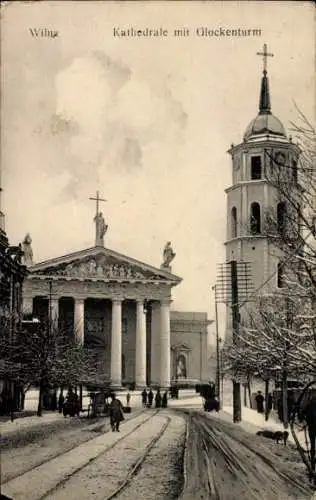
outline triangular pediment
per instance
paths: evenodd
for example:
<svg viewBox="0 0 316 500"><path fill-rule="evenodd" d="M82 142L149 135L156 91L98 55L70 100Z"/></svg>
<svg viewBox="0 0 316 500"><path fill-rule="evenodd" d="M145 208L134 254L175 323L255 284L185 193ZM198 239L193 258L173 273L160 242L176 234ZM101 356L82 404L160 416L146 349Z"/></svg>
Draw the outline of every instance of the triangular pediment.
<svg viewBox="0 0 316 500"><path fill-rule="evenodd" d="M29 268L30 276L51 276L55 278L76 279L90 279L106 281L162 281L176 284L180 283L181 279L167 271L149 265L109 249L100 247L91 248L39 263Z"/></svg>

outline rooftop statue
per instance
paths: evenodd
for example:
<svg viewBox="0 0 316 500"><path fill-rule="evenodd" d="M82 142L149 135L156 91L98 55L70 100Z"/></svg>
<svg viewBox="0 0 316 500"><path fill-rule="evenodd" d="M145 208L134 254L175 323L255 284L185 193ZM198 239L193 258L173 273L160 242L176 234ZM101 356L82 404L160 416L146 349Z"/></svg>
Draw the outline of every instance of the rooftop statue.
<svg viewBox="0 0 316 500"><path fill-rule="evenodd" d="M32 266L33 264L33 251L31 245L32 241L31 237L29 233L27 233L22 243L24 265L28 266Z"/></svg>
<svg viewBox="0 0 316 500"><path fill-rule="evenodd" d="M104 246L104 235L106 234L108 227L105 222L102 212L98 212L94 218L94 222L96 223L96 240L95 245L98 246Z"/></svg>
<svg viewBox="0 0 316 500"><path fill-rule="evenodd" d="M170 241L165 245L163 253L163 262L161 267L165 268L169 268L170 266L170 264L176 255L171 246L171 242Z"/></svg>

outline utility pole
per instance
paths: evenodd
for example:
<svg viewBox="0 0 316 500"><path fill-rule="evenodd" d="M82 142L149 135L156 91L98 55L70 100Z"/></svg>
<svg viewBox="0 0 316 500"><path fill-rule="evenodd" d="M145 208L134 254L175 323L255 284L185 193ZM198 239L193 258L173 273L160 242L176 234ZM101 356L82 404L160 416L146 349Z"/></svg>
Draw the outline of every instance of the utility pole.
<svg viewBox="0 0 316 500"><path fill-rule="evenodd" d="M52 282L53 281L49 280L49 310L48 327L49 337L51 340L52 330Z"/></svg>
<svg viewBox="0 0 316 500"><path fill-rule="evenodd" d="M216 294L217 296L216 301L226 304L227 307L231 308L232 320L232 342L237 343L238 339L240 319L239 306L239 302L244 303L255 300L255 290L254 285L251 279L251 263L243 261L231 261L220 265L219 272L217 277ZM235 375L233 375L233 422L241 422L241 396L240 383L236 381Z"/></svg>
<svg viewBox="0 0 316 500"><path fill-rule="evenodd" d="M213 291L214 289L214 298L215 312L216 334L216 392L219 399L221 402L220 395L220 374L221 370L220 365L220 358L219 339L218 318L217 298L216 293L216 283L212 288Z"/></svg>
<svg viewBox="0 0 316 500"><path fill-rule="evenodd" d="M234 345L238 340L239 326L240 319L238 300L238 284L237 265L237 261L230 261L231 271L231 291L232 313L232 331L233 341ZM240 382L237 382L234 378L233 383L233 422L236 423L241 421L241 393Z"/></svg>

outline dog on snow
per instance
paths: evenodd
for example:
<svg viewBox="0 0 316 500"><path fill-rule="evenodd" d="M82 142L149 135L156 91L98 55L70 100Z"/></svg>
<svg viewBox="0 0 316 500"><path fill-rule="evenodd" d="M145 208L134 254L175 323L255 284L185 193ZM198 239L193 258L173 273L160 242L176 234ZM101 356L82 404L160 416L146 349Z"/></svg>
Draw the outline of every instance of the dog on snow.
<svg viewBox="0 0 316 500"><path fill-rule="evenodd" d="M259 431L256 433L258 436L262 436L271 439L275 440L278 445L279 443L282 439L285 446L286 446L289 434L288 431L277 431L265 430L261 430L263 431Z"/></svg>

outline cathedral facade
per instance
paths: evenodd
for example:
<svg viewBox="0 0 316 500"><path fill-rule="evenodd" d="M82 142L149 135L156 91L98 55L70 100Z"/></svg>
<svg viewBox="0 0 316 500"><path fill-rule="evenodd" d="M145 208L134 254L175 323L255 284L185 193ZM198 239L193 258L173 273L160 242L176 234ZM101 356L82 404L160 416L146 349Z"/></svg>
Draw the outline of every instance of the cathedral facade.
<svg viewBox="0 0 316 500"><path fill-rule="evenodd" d="M45 323L48 318L63 331L70 332L79 343L96 350L103 375L116 387L128 384L132 384L139 388L150 385L164 387L168 387L173 379L183 383L192 383L207 379L207 327L209 322L205 313L182 313L171 311L172 297L172 288L180 284L182 279L171 272L170 264L175 255L169 241L165 248L161 268L154 267L104 247L104 237L107 227L104 222L102 214L98 212L94 220L96 224L96 239L94 247L83 250L35 264L30 259L27 263L29 274L23 285L23 310L25 317L36 317ZM28 256L28 248L24 247L24 254Z"/></svg>

